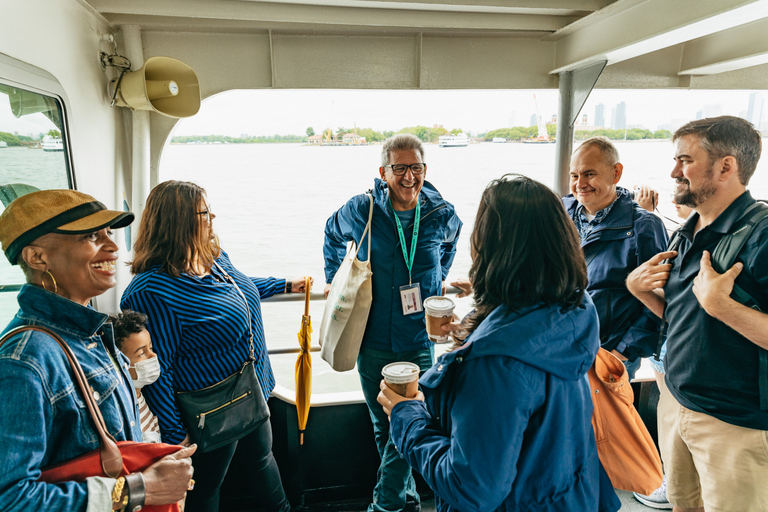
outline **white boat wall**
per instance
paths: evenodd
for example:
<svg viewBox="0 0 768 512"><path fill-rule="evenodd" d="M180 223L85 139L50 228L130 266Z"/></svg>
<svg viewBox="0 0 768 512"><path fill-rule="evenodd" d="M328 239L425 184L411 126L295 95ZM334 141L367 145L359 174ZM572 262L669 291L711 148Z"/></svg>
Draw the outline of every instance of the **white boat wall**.
<svg viewBox="0 0 768 512"><path fill-rule="evenodd" d="M556 152L555 183L565 192L573 129L580 109L593 87L608 89L768 89L768 0L553 0L545 3L534 0L396 0L351 2L347 0L131 0L4 0L0 12L0 83L59 98L63 107L62 138L72 186L100 199L110 207L122 209L123 201L140 216L149 190L158 182L160 158L177 119L153 112L111 107L106 85L118 75L114 68L103 68L98 54L114 52L113 37L119 54L129 58L135 71L150 57L165 56L181 60L197 72L202 99L233 89L559 89L561 94ZM378 463L367 413L358 396L315 396L303 453L299 449L290 391L272 400L275 449L286 488L293 503L335 501L345 498L369 499ZM117 311L120 295L131 279L127 267L118 266L117 287L97 299L95 306L105 312ZM233 496L223 507L231 510L248 501L249 484L235 481L226 484L222 495ZM125 240L117 237L124 259L131 259ZM639 400L647 400L647 393L635 393Z"/></svg>

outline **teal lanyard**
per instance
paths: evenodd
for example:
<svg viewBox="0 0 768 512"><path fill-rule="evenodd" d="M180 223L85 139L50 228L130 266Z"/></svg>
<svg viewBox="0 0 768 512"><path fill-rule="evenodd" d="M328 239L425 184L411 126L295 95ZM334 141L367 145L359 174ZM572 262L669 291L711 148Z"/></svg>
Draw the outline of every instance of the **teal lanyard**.
<svg viewBox="0 0 768 512"><path fill-rule="evenodd" d="M418 234L420 223L420 205L418 199L415 210L414 227L413 232L411 249L410 254L410 259L408 256L404 233L401 223L398 216L393 207L390 198L389 203L390 207L394 215L405 263L409 274L409 285L411 285L411 272L415 256Z"/></svg>

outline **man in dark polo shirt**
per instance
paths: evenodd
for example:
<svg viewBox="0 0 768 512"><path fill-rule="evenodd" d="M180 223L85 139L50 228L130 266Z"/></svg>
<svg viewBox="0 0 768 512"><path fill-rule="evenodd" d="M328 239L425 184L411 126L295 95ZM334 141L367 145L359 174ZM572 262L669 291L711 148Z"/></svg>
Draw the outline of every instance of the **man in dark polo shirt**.
<svg viewBox="0 0 768 512"><path fill-rule="evenodd" d="M696 213L682 226L679 250L658 254L631 273L627 280L628 289L659 317L666 310L668 325L665 365L666 377L658 407L660 446L667 476L667 496L676 511L768 511L768 407L760 408L760 351L768 350L768 315L739 303L730 297L735 282L753 297L762 311L768 311L768 219L759 223L738 255L734 266L720 274L713 269L710 256L720 239L731 231L735 223L755 200L746 189L761 154L761 137L751 124L740 118L723 116L690 122L674 133L675 165L671 175L676 181L675 202L695 208Z"/></svg>

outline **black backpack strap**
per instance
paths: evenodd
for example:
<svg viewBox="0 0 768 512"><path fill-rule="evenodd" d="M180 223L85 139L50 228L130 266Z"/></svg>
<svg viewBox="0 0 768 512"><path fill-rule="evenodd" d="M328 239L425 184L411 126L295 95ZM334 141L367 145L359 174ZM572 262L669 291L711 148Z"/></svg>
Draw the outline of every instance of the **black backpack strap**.
<svg viewBox="0 0 768 512"><path fill-rule="evenodd" d="M735 261L737 256L751 235L756 225L768 217L768 204L758 201L748 207L745 212L736 223L733 230L722 238L718 243L712 255L712 265L717 272L722 273L731 268ZM768 410L768 351L758 347L759 357L759 373L758 384L761 410ZM754 309L761 311L758 302L738 284L734 284L731 297L738 302Z"/></svg>
<svg viewBox="0 0 768 512"><path fill-rule="evenodd" d="M756 202L748 207L744 214L737 220L732 231L721 238L712 254L712 264L714 269L719 273L723 273L730 269L734 263L738 254L741 250L751 235L756 225L768 217L768 204L761 202Z"/></svg>
<svg viewBox="0 0 768 512"><path fill-rule="evenodd" d="M666 332L666 305L665 305L660 324L659 333L656 350L653 356L656 361L660 361L660 356L661 350L666 338L665 334ZM682 241L682 235L680 234L681 228L678 228L673 234L668 244L666 251L677 251ZM662 260L662 264L666 264L671 262L671 259Z"/></svg>

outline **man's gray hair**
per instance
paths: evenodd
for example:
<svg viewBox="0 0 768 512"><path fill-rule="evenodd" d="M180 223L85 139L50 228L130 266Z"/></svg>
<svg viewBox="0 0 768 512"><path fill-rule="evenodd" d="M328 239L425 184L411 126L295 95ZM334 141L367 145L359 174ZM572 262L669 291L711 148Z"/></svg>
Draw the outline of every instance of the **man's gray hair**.
<svg viewBox="0 0 768 512"><path fill-rule="evenodd" d="M411 134L397 134L385 140L381 154L381 166L384 167L389 164L389 159L391 151L398 151L403 150L407 151L412 150L417 150L420 155L421 162L424 163L424 149L422 141L417 137Z"/></svg>
<svg viewBox="0 0 768 512"><path fill-rule="evenodd" d="M710 165L717 159L732 155L738 163L738 175L741 184L746 186L755 171L758 162L760 158L762 146L761 135L752 124L741 118L733 116L720 116L713 118L708 118L692 121L679 128L672 137L673 143L683 136L692 135L697 137L700 145L709 155Z"/></svg>
<svg viewBox="0 0 768 512"><path fill-rule="evenodd" d="M620 162L619 154L618 151L614 145L607 137L601 136L597 136L586 140L577 148L577 151L591 146L596 147L600 150L607 165L612 166Z"/></svg>

